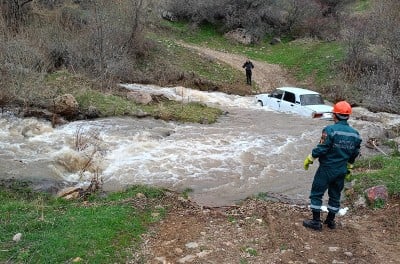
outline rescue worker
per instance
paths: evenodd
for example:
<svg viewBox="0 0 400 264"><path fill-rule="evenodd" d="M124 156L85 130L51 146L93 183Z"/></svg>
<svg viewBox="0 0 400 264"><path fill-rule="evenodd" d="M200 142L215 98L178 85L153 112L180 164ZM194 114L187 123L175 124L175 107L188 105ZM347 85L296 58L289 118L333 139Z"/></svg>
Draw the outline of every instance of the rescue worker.
<svg viewBox="0 0 400 264"><path fill-rule="evenodd" d="M315 159L319 159L319 166L313 180L310 196L312 215L312 220L303 220L303 226L316 230L322 230L321 214L322 199L324 194L328 189L328 214L324 222L330 229L336 229L335 216L340 208L340 201L341 195L344 185L345 177L349 176L356 158L359 154L361 142L360 134L354 128L350 127L347 121L352 111L350 104L344 100L334 104L333 111L334 124L328 126L323 129L321 138L319 143L312 151L304 161L304 169L308 170L310 164L313 164Z"/></svg>
<svg viewBox="0 0 400 264"><path fill-rule="evenodd" d="M248 85L251 85L252 70L254 67L253 63L249 60L251 59L247 59L245 63L243 64L242 68L245 68L246 76L246 81Z"/></svg>

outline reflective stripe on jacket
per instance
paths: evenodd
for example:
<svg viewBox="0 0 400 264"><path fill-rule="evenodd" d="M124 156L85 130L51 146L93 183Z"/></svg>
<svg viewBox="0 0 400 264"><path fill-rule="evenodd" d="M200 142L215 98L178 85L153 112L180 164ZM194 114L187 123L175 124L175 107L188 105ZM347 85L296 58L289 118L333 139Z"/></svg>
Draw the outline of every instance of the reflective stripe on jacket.
<svg viewBox="0 0 400 264"><path fill-rule="evenodd" d="M337 174L347 174L347 163L354 163L355 159L359 154L361 142L361 138L358 132L349 125L346 120L339 120L338 122L323 129L320 143L312 150L312 156L319 159L320 166L329 169L337 170Z"/></svg>

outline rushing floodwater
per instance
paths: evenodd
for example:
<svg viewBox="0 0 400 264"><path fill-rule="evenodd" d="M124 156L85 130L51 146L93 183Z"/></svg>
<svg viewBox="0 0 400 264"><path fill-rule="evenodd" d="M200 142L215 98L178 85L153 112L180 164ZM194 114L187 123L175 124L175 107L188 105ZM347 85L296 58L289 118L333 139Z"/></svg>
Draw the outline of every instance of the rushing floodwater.
<svg viewBox="0 0 400 264"><path fill-rule="evenodd" d="M303 160L319 140L321 130L329 122L270 111L256 106L253 97L244 97L174 88L163 88L131 85L127 88L134 90L155 89L176 100L187 100L200 101L218 106L228 112L217 123L209 125L169 123L149 118L142 119L128 118L111 118L74 122L52 129L50 123L33 119L21 119L5 114L0 117L0 178L45 179L53 179L67 182L83 184L97 172L103 179L105 190L117 190L133 184L146 184L164 187L180 191L189 188L193 190L191 196L198 204L213 206L228 205L246 197L261 192L279 193L293 199L307 200L311 183L317 164L308 171L303 170ZM91 161L91 166L87 166L87 160ZM89 141L84 139L91 134ZM78 145L82 150L76 151Z"/></svg>

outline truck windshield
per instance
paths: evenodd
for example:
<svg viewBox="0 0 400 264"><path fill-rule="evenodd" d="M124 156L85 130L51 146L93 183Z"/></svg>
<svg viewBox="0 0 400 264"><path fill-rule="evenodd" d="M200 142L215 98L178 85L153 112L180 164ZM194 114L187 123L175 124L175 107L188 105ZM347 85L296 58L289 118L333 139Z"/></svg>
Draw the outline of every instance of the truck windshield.
<svg viewBox="0 0 400 264"><path fill-rule="evenodd" d="M305 94L300 96L301 105L319 105L324 104L324 101L321 95L319 94Z"/></svg>

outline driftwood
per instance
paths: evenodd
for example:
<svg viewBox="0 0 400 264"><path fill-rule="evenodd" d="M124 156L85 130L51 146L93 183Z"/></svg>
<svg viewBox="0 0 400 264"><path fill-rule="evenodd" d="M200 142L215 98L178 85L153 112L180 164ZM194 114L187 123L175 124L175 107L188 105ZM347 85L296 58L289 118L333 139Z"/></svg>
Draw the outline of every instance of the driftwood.
<svg viewBox="0 0 400 264"><path fill-rule="evenodd" d="M386 153L376 145L378 145L378 142L376 138L369 138L366 145L369 148L375 149L377 150L386 156L388 156L388 154Z"/></svg>

